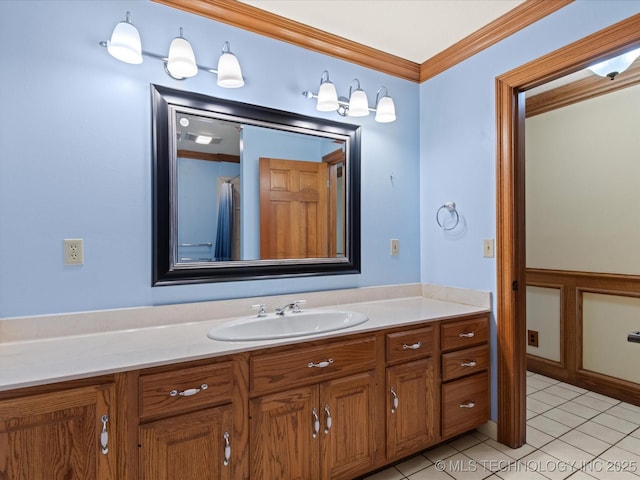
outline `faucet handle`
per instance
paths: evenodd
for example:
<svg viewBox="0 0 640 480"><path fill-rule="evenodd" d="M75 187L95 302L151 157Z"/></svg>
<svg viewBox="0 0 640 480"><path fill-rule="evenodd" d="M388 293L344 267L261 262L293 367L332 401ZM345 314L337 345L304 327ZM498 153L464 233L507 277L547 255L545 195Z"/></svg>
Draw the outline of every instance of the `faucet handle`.
<svg viewBox="0 0 640 480"><path fill-rule="evenodd" d="M301 310L301 305L303 305L307 303L307 301L305 300L297 300L293 302L293 311L294 313L302 311Z"/></svg>
<svg viewBox="0 0 640 480"><path fill-rule="evenodd" d="M266 309L267 304L255 304L250 306L253 309L259 310L257 316L258 317L263 317L267 316Z"/></svg>

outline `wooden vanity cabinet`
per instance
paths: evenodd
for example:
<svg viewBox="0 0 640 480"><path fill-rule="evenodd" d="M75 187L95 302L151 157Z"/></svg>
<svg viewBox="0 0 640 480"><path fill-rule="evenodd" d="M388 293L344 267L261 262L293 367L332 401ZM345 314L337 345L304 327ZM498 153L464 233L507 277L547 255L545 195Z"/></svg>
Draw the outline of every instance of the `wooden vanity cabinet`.
<svg viewBox="0 0 640 480"><path fill-rule="evenodd" d="M58 385L51 389L37 387L46 393L31 394L0 400L0 479L49 480L117 480L115 451L116 431L113 408L115 388L111 382L74 388L68 388Z"/></svg>
<svg viewBox="0 0 640 480"><path fill-rule="evenodd" d="M488 420L490 400L489 393L489 323L488 314L456 321L444 322L440 325L442 378L441 405L442 440L475 428Z"/></svg>
<svg viewBox="0 0 640 480"><path fill-rule="evenodd" d="M230 360L212 364L171 370L158 373L144 373L139 376L138 403L140 424L138 428L138 479L143 480L229 480L234 478L234 464L231 454L233 448L237 446L233 420L233 401L234 389L233 366Z"/></svg>
<svg viewBox="0 0 640 480"><path fill-rule="evenodd" d="M375 462L378 449L375 417L377 398L375 369L376 361L376 337L365 337L351 340L333 342L315 346L298 346L289 350L252 356L250 370L251 385L250 416L250 466L252 480L281 478L303 480L351 479L372 469Z"/></svg>
<svg viewBox="0 0 640 480"><path fill-rule="evenodd" d="M386 335L386 442L387 460L392 461L428 447L437 441L438 419L436 408L438 400L438 387L433 357L434 345L434 326L428 326L423 328L416 328Z"/></svg>

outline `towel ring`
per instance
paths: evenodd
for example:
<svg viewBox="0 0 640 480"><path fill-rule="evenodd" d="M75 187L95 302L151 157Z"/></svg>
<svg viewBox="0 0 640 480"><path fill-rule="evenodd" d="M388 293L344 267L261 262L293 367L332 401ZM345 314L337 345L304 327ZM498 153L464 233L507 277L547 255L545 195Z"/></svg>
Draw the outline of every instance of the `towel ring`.
<svg viewBox="0 0 640 480"><path fill-rule="evenodd" d="M436 215L436 220L438 225L442 230L447 231L452 230L456 228L459 222L459 215L456 209L455 202L448 201L437 210ZM440 213L443 209L447 210L451 213L455 213L455 223L450 227L446 228L440 221L439 217Z"/></svg>

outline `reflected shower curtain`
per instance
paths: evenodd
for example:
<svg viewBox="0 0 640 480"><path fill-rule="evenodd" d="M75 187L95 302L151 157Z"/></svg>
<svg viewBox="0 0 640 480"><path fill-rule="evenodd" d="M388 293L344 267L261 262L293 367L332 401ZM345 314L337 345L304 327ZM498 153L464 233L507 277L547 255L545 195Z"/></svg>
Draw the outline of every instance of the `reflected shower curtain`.
<svg viewBox="0 0 640 480"><path fill-rule="evenodd" d="M215 249L214 253L216 261L227 261L231 260L232 244L233 208L233 186L227 182L223 182L220 187L218 213L218 219L216 239Z"/></svg>

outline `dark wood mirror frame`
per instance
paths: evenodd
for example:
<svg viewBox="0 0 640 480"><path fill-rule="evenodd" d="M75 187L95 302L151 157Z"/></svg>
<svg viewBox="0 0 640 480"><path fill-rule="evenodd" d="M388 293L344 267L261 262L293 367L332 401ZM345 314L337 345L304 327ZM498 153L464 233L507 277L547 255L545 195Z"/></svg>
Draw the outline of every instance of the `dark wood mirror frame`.
<svg viewBox="0 0 640 480"><path fill-rule="evenodd" d="M153 123L153 217L152 286L265 279L287 277L350 274L360 274L360 183L361 127L254 105L232 101L155 85L151 85ZM170 115L171 106L180 106L257 121L273 128L300 129L322 136L338 135L347 140L346 211L347 222L345 236L346 258L295 259L275 262L266 260L222 262L218 265L209 264L184 266L174 264L171 259L172 239L172 182L174 154L170 150L171 140Z"/></svg>

